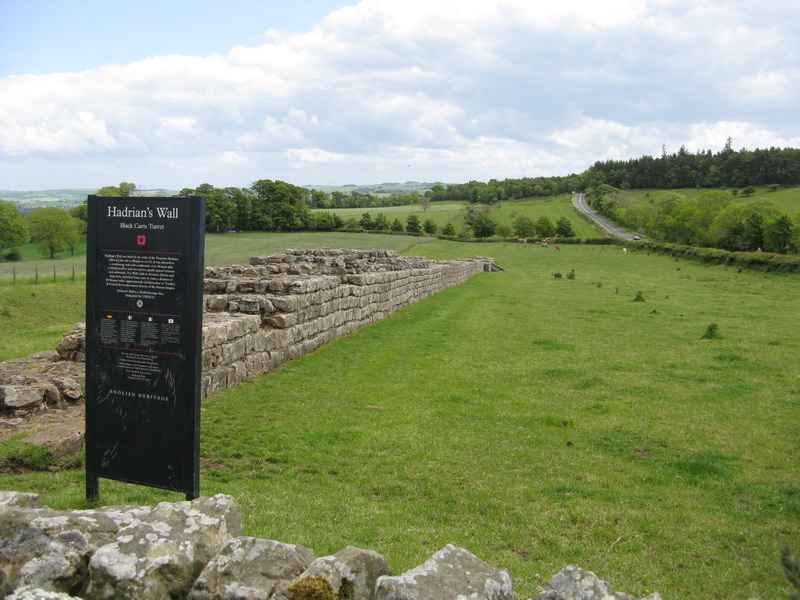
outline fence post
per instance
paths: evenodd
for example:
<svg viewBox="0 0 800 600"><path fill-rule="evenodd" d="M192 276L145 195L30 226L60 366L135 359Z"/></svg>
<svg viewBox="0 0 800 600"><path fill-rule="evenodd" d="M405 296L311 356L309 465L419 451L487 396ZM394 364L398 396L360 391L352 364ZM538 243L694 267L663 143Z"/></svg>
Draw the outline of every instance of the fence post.
<svg viewBox="0 0 800 600"><path fill-rule="evenodd" d="M12 267L13 277L13 285L17 284L16 283L16 268L14 267Z"/></svg>
<svg viewBox="0 0 800 600"><path fill-rule="evenodd" d="M53 270L53 281L55 284L56 280L56 268L54 265Z"/></svg>
<svg viewBox="0 0 800 600"><path fill-rule="evenodd" d="M38 284L38 277L39 279L38 271L38 267L39 266L35 267L35 283Z"/></svg>

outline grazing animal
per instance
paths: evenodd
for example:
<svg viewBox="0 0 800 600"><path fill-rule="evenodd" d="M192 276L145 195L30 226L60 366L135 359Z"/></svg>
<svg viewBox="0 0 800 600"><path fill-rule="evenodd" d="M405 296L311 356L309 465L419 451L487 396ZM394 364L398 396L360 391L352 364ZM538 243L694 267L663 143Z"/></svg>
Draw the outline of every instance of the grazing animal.
<svg viewBox="0 0 800 600"><path fill-rule="evenodd" d="M519 243L523 244L527 244L527 238L519 238L518 241Z"/></svg>
<svg viewBox="0 0 800 600"><path fill-rule="evenodd" d="M558 252L560 250L560 246L558 245L556 245L555 248Z"/></svg>
<svg viewBox="0 0 800 600"><path fill-rule="evenodd" d="M628 251L627 248L623 247L623 249L622 249L624 254L627 254Z"/></svg>

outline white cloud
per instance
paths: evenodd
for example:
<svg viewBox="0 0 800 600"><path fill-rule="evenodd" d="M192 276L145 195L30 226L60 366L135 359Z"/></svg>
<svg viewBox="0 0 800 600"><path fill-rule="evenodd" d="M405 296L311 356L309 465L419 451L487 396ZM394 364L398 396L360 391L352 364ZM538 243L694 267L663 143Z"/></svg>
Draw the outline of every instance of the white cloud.
<svg viewBox="0 0 800 600"><path fill-rule="evenodd" d="M331 13L310 32L288 35L271 30L260 47L235 46L228 53L203 56L166 55L82 72L0 78L0 167L7 169L35 156L60 161L77 156L141 173L123 173L109 179L150 181L153 186L181 188L234 173L248 181L276 175L332 183L368 181L378 175L405 181L413 170L435 180L456 181L580 172L598 160L660 153L661 146L719 149L729 135L741 146L797 144L800 51L792 25L794 10L787 2L768 0L756 7L743 0L564 0L544 6L526 0L468 3L458 0L364 0ZM155 172L171 181L153 181Z"/></svg>
<svg viewBox="0 0 800 600"><path fill-rule="evenodd" d="M295 148L286 150L286 154L290 161L291 166L298 168L311 164L317 163L338 164L345 162L346 158L344 154L331 152L317 148Z"/></svg>
<svg viewBox="0 0 800 600"><path fill-rule="evenodd" d="M227 165L237 165L246 164L250 162L248 158L236 152L230 151L225 151L219 158L219 163Z"/></svg>

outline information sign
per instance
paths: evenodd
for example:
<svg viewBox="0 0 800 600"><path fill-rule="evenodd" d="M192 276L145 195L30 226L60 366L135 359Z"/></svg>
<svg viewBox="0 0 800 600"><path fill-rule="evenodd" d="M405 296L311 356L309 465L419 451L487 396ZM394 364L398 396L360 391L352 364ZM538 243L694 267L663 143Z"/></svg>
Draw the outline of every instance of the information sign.
<svg viewBox="0 0 800 600"><path fill-rule="evenodd" d="M202 304L205 198L88 197L86 375L86 498L99 498L99 477L184 492L190 500L199 496L199 458Z"/></svg>

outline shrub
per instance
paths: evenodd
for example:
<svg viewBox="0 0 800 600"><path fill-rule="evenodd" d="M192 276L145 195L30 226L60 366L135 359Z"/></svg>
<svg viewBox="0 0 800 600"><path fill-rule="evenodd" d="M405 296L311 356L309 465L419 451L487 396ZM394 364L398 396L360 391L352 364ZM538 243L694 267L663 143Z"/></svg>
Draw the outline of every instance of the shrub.
<svg viewBox="0 0 800 600"><path fill-rule="evenodd" d="M633 300L635 302L645 302L645 298L642 292L638 290Z"/></svg>
<svg viewBox="0 0 800 600"><path fill-rule="evenodd" d="M575 279L575 273L574 269L570 269L572 270L567 274L567 279Z"/></svg>
<svg viewBox="0 0 800 600"><path fill-rule="evenodd" d="M10 248L2 257L7 261L12 262L18 262L22 260L22 253L20 248Z"/></svg>
<svg viewBox="0 0 800 600"><path fill-rule="evenodd" d="M710 323L707 327L705 333L701 337L701 339L716 339L720 337L718 325L715 323Z"/></svg>
<svg viewBox="0 0 800 600"><path fill-rule="evenodd" d="M560 272L553 272L553 277L556 278L562 278L562 273Z"/></svg>

